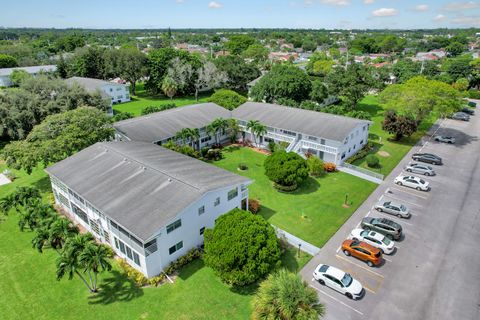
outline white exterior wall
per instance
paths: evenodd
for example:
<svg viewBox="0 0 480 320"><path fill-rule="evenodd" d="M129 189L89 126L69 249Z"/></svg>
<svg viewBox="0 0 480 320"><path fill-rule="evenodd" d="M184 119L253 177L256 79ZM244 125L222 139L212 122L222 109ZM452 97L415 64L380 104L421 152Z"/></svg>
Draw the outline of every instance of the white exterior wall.
<svg viewBox="0 0 480 320"><path fill-rule="evenodd" d="M235 208L241 208L243 198L248 200L248 189L245 185L243 192L241 185L235 185L210 192L184 210L157 232L157 251L145 258L145 249L140 246L118 230L111 226L108 220L113 220L98 212L91 209L91 205L83 204L67 191L62 190L52 178L52 190L54 190L56 204L60 206L69 213L73 221L81 225L99 240L104 243L109 245L118 256L125 259L130 265L150 278L157 275L172 262L185 254L191 249L203 245L203 235L200 235L200 227L212 228L217 218ZM56 197L59 193L70 202L75 204L87 214L89 221L96 221L101 229L99 233L93 230L92 226L84 221L75 214L70 205L66 206ZM139 255L140 266L115 247L115 237L121 241ZM166 226L181 218L181 227L167 234ZM170 255L168 249L183 240L183 248ZM228 192L236 187L238 191L238 196L228 201ZM206 210L202 215L198 215L198 210L203 204ZM221 197L219 206L214 206L216 197ZM127 226L119 226L128 231ZM144 242L149 242L154 237Z"/></svg>
<svg viewBox="0 0 480 320"><path fill-rule="evenodd" d="M359 151L364 145L368 143L369 126L367 124L363 125L359 125L350 133L348 137L348 141L339 148L340 152L339 160L342 163L347 159ZM341 159L344 152L345 154L345 158Z"/></svg>
<svg viewBox="0 0 480 320"><path fill-rule="evenodd" d="M167 223L158 233L157 242L158 250L146 258L147 277L152 277L157 275L172 262L184 255L190 250L203 245L203 235L199 235L202 227L209 228L213 228L217 218L235 208L241 208L242 200L248 198L248 189L242 192L240 185L227 188L221 189L208 193L203 197L191 205L176 217ZM181 227L167 234L166 226L178 220L181 219ZM170 255L168 249L181 241L184 247ZM228 191L236 187L238 190L238 196L228 201ZM205 212L201 215L198 214L198 210L203 204L205 207ZM220 197L220 205L214 206L216 197Z"/></svg>
<svg viewBox="0 0 480 320"><path fill-rule="evenodd" d="M111 97L112 104L113 103L120 103L127 102L131 100L130 98L129 87L128 85L117 84L111 83L113 84L104 85L102 88L103 91Z"/></svg>

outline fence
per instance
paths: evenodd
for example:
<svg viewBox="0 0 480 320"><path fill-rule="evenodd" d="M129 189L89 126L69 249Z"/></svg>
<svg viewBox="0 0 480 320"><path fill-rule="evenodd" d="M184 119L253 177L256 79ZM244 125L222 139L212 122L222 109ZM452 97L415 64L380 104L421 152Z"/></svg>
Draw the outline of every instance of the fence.
<svg viewBox="0 0 480 320"><path fill-rule="evenodd" d="M364 168L360 167L348 163L344 163L339 166L339 170L341 171L345 171L347 172L365 179L370 180L377 183L381 183L384 179L384 175L374 172ZM369 179L365 177L365 176L373 178L374 179ZM348 169L346 170L342 170L342 168ZM360 174L355 174L355 173L359 173Z"/></svg>
<svg viewBox="0 0 480 320"><path fill-rule="evenodd" d="M277 237L285 240L291 245L297 248L299 248L303 251L308 253L313 256L317 254L320 250L321 249L317 247L291 234L273 225L272 225L276 232Z"/></svg>

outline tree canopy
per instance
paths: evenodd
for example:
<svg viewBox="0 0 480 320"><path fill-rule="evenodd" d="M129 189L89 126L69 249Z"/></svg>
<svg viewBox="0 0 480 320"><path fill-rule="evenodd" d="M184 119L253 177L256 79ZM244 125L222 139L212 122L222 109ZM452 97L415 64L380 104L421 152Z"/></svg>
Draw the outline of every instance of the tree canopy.
<svg viewBox="0 0 480 320"><path fill-rule="evenodd" d="M227 77L227 81L225 84L225 88L242 91L247 91L247 84L251 81L257 78L262 74L256 65L247 63L242 57L236 56L223 56L214 60L214 62L220 72L226 73Z"/></svg>
<svg viewBox="0 0 480 320"><path fill-rule="evenodd" d="M294 186L304 181L309 176L309 170L305 159L296 153L292 152L287 152L283 150L280 150L275 152L265 159L264 165L266 176L272 181L281 186Z"/></svg>
<svg viewBox="0 0 480 320"><path fill-rule="evenodd" d="M0 53L0 68L6 68L17 67L18 65L17 59L11 55L5 54Z"/></svg>
<svg viewBox="0 0 480 320"><path fill-rule="evenodd" d="M212 102L217 104L229 110L233 110L247 101L247 98L241 95L234 91L226 89L222 89L215 91L215 93L209 98L209 102Z"/></svg>
<svg viewBox="0 0 480 320"><path fill-rule="evenodd" d="M273 227L262 217L240 209L235 209L221 216L217 219L214 228L205 230L204 236L205 240L205 247L204 260L206 265L212 268L219 277L226 283L237 286L243 286L254 282L268 274L273 268L279 264L280 254L280 248Z"/></svg>
<svg viewBox="0 0 480 320"><path fill-rule="evenodd" d="M6 160L8 166L15 169L25 169L27 173L31 173L33 168L42 163L46 165L62 160L83 149L99 141L104 141L113 138L114 131L110 123L110 119L103 111L90 107L81 107L74 110L48 116L42 123L34 127L25 140L15 141L5 146L1 153L2 157Z"/></svg>

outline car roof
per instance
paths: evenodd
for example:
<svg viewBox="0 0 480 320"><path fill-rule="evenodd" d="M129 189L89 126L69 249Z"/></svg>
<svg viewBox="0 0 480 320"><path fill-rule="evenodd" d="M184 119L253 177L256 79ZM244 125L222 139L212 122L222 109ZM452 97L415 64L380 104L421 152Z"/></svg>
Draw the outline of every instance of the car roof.
<svg viewBox="0 0 480 320"><path fill-rule="evenodd" d="M345 272L339 269L332 266L329 266L325 273L326 274L330 275L340 280L344 277L345 273Z"/></svg>
<svg viewBox="0 0 480 320"><path fill-rule="evenodd" d="M376 218L377 221L383 224L388 225L394 227L399 227L401 226L397 223L389 219L385 218Z"/></svg>
<svg viewBox="0 0 480 320"><path fill-rule="evenodd" d="M383 240L384 236L381 234L377 232L373 231L369 231L369 236L375 238L373 239L381 240L379 241Z"/></svg>
<svg viewBox="0 0 480 320"><path fill-rule="evenodd" d="M360 247L365 249L371 252L379 251L379 249L363 241L354 241L350 244L352 245Z"/></svg>

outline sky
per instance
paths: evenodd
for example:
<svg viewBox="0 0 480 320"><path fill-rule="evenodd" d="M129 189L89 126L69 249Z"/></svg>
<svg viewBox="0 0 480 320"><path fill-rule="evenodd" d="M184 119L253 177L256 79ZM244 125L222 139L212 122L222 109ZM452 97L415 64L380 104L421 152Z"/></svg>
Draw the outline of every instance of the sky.
<svg viewBox="0 0 480 320"><path fill-rule="evenodd" d="M176 28L263 28L362 29L371 28L408 29L445 27L452 28L480 27L480 1L425 0L421 1L407 0L213 0L89 0L0 0L0 27L26 27L59 28L75 27L86 28Z"/></svg>

